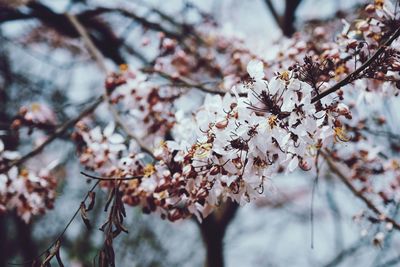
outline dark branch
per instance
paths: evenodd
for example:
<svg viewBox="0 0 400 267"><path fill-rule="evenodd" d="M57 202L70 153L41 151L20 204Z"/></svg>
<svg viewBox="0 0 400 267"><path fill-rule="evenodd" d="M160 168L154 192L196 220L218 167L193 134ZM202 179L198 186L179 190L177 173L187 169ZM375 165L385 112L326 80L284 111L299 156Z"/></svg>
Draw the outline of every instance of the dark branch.
<svg viewBox="0 0 400 267"><path fill-rule="evenodd" d="M295 13L298 7L301 2L301 0L286 0L285 10L284 13L283 17L281 21L281 28L284 35L290 37L296 30L294 25L295 19Z"/></svg>
<svg viewBox="0 0 400 267"><path fill-rule="evenodd" d="M85 176L91 179L102 181L120 181L135 180L139 180L143 178L143 176L139 176L121 177L101 177L92 175L81 171L80 173Z"/></svg>
<svg viewBox="0 0 400 267"><path fill-rule="evenodd" d="M294 24L295 22L295 13L298 7L301 2L301 0L286 0L284 13L281 17L276 10L271 0L264 0L265 3L272 15L275 21L281 30L284 36L289 37L296 31Z"/></svg>
<svg viewBox="0 0 400 267"><path fill-rule="evenodd" d="M229 224L233 219L238 209L238 204L231 201L227 201L221 205L220 210L215 211L206 218L202 223L198 223L202 237L204 243L206 248L206 262L205 266L210 267L218 267L223 266L224 262L223 249L223 241L227 228Z"/></svg>
<svg viewBox="0 0 400 267"><path fill-rule="evenodd" d="M56 13L48 7L36 1L31 1L27 6L28 11L23 11L16 9L4 9L0 11L0 23L14 20L29 19L38 19L45 25L53 29L63 36L71 38L79 38L80 36L75 28L64 14ZM105 22L100 20L93 16L86 16L84 11L83 13L77 15L78 18L85 27L85 28L89 29L90 35L94 43L106 57L110 59L118 65L126 63L121 54L120 53L120 48L123 42L114 34L109 26Z"/></svg>
<svg viewBox="0 0 400 267"><path fill-rule="evenodd" d="M273 4L271 0L264 0L264 1L272 15L274 19L278 26L279 27L281 28L281 20L279 15L276 10L274 5Z"/></svg>
<svg viewBox="0 0 400 267"><path fill-rule="evenodd" d="M313 97L311 102L314 103L318 101L324 97L336 91L355 80L361 72L368 68L381 54L385 52L385 51L392 43L395 40L400 36L400 28L398 28L392 36L370 57L367 61L354 71L347 76L342 80L330 88L326 90L318 95L314 97Z"/></svg>

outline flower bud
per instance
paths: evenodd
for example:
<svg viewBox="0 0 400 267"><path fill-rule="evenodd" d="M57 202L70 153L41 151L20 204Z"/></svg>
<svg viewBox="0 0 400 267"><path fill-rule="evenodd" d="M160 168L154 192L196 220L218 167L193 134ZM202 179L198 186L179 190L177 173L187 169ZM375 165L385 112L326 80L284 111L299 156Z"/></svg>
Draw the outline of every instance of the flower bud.
<svg viewBox="0 0 400 267"><path fill-rule="evenodd" d="M227 124L228 126L228 121L229 120L225 119L221 121L216 123L215 125L217 127L215 128L222 129L226 128Z"/></svg>

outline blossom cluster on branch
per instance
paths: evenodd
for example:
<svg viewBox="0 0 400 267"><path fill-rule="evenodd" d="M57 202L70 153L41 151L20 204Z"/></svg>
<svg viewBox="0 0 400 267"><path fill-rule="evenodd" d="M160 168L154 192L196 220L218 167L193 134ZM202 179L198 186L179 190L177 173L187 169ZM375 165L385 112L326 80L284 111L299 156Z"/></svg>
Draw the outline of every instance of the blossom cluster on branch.
<svg viewBox="0 0 400 267"><path fill-rule="evenodd" d="M276 55L252 53L247 44L250 40L243 40L216 27L206 19L183 36L167 31L158 34L157 57L144 68L131 68L124 64L119 71L106 76L104 98L113 111L113 121L103 128L94 121L82 120L76 123L72 138L76 145L81 165L107 179L100 182L103 187L114 191L118 180L118 194L124 203L142 207L145 213L155 212L172 221L195 215L201 221L228 198L242 204L267 195L264 189L272 184L271 180L278 175L300 170L315 176L320 174L321 152L335 160L349 175L348 179L358 191L370 199L382 218L391 212L391 204L400 201L398 195L399 165L396 153L399 149L395 142L399 137L389 128L389 114L378 114L369 105L398 95L400 84L400 39L400 8L390 1L377 0L372 4L365 6L355 22L336 21L297 33L291 38L280 40ZM14 123L15 128L26 125L32 128L55 127L55 115L45 105L32 105L32 108L22 108ZM8 169L8 174L2 174L1 188L10 188L12 177L30 177L21 166ZM377 134L384 132L384 140L378 147L374 142ZM50 183L51 179L45 175L33 176ZM42 203L52 196L43 193ZM146 26L160 28L146 22Z"/></svg>
<svg viewBox="0 0 400 267"><path fill-rule="evenodd" d="M32 216L42 214L47 210L53 208L56 195L55 191L57 183L56 179L46 168L35 171L25 168L19 168L15 166L5 173L0 173L0 213L4 213L8 210L14 211L15 209L17 215L21 217L25 222L29 222ZM9 162L13 160L17 160L20 156L19 152L13 151L5 150L4 144L0 139L0 167L2 167Z"/></svg>
<svg viewBox="0 0 400 267"><path fill-rule="evenodd" d="M312 104L312 89L310 85L295 78L295 71L286 71L269 81L264 80L264 69L262 61L252 60L247 66L249 77L245 83L237 86L223 96L206 94L202 105L195 112L180 116L179 120L173 121L171 131L174 141L163 140L154 152L156 163L144 164L137 152L122 145L123 139L120 135L112 134L112 125L107 126L101 134L100 128L78 127L82 148L81 161L84 165L106 177L125 177L143 175L141 179L126 182L122 189L126 191L124 198L127 203L135 205L142 204L145 210L160 212L172 221L195 213L200 219L206 216L226 198L230 198L242 204L263 195L264 188L277 173L292 172L298 168L309 171L314 164L319 149L347 139L341 120L350 116L349 108L330 97L321 102ZM141 88L142 83L135 83L138 76L130 73L123 84L114 88L117 93L122 86L124 90L131 89L123 96L132 99L128 103L130 112L142 111L146 115L145 106L140 106L142 98L135 97L139 89L149 92L152 87ZM153 109L153 100L147 96L144 100L149 110ZM137 121L128 119L124 122L135 126ZM130 102L137 103L136 109ZM169 113L162 108L159 112Z"/></svg>

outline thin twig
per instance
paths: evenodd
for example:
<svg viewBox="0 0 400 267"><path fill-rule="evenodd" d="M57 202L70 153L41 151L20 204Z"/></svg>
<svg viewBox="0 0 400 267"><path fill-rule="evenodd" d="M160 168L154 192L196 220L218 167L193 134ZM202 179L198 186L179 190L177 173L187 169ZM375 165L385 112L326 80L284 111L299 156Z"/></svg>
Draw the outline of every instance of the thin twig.
<svg viewBox="0 0 400 267"><path fill-rule="evenodd" d="M80 173L85 176L91 179L102 181L122 181L135 180L139 180L143 178L143 176L139 176L121 177L102 177L96 176L86 173L82 171Z"/></svg>
<svg viewBox="0 0 400 267"><path fill-rule="evenodd" d="M365 246L366 243L361 240L360 240L356 242L356 243L349 247L343 250L332 259L331 261L324 265L324 267L332 267L337 266L341 263L348 257L353 255L364 246Z"/></svg>
<svg viewBox="0 0 400 267"><path fill-rule="evenodd" d="M75 16L70 14L66 14L66 15L81 36L89 52L100 68L107 76L108 72L103 55L101 53L96 47L82 24L78 20ZM109 96L106 91L103 96L107 101L109 108L114 119L117 125L131 138L135 140L143 151L148 154L154 159L155 157L150 148L147 147L124 123L118 112L114 107L109 98Z"/></svg>
<svg viewBox="0 0 400 267"><path fill-rule="evenodd" d="M154 73L159 75L164 78L174 82L178 82L180 86L185 87L197 89L206 93L215 94L223 96L228 92L226 92L214 90L205 86L201 83L197 83L194 81L190 79L184 77L178 76L176 77L169 74L165 72L153 69L145 68L141 70L146 73Z"/></svg>
<svg viewBox="0 0 400 267"><path fill-rule="evenodd" d="M74 15L67 13L65 15L69 20L73 26L77 31L81 37L82 37L84 42L87 47L89 52L94 59L97 64L102 71L107 74L108 70L105 64L105 60L102 54L96 47L92 41L89 35L83 26Z"/></svg>
<svg viewBox="0 0 400 267"><path fill-rule="evenodd" d="M168 36L175 39L179 40L185 37L181 34L173 31L171 31L163 27L163 25L147 20L147 18L139 16L133 12L120 8L115 8L99 7L95 9L88 11L84 15L88 16L95 15L99 15L105 13L118 13L125 17L132 19L142 25L146 28L165 33Z"/></svg>
<svg viewBox="0 0 400 267"><path fill-rule="evenodd" d="M377 216L382 217L383 215L383 220L392 224L395 229L400 230L400 224L393 219L394 218L389 217L382 212L373 202L366 197L364 195L361 191L357 190L354 186L349 180L339 169L332 161L327 153L321 151L321 155L323 156L327 163L330 169L346 186L353 194L355 196L364 202L369 209L374 212Z"/></svg>
<svg viewBox="0 0 400 267"><path fill-rule="evenodd" d="M400 28L398 28L392 36L381 46L380 47L369 59L357 69L351 73L342 80L330 88L312 98L311 103L314 103L318 101L324 97L338 90L344 86L352 82L360 73L371 65L392 43L395 40L400 36Z"/></svg>

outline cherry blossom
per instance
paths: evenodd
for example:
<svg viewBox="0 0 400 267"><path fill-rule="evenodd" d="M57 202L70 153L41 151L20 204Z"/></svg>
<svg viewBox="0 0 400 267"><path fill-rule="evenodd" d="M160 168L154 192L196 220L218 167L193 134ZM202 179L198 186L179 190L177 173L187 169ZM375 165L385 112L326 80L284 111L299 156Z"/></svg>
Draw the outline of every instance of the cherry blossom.
<svg viewBox="0 0 400 267"><path fill-rule="evenodd" d="M272 52L257 54L248 47L252 42L205 19L182 40L167 31L157 34L158 46L154 60L141 68L132 67L136 64L122 64L119 71L109 72L104 62L97 62L106 77L102 101L107 102L111 119L106 124L94 116L92 122L79 117L70 124L76 128L72 135L82 167L98 175L89 178L98 179L103 190L108 191L121 211L125 204L141 207L144 213L157 213L161 218L174 221L194 216L201 222L223 203L232 200L241 205L269 196L268 189L279 176L301 171L306 177L319 178L334 170L357 197L362 199L370 209L353 216L362 226L362 233L374 232L371 240L381 247L388 231L399 227L395 221L388 220L391 211L400 200L400 168L397 120L381 110L390 108L389 100L397 101L400 85L399 7L389 1L377 0L360 11L355 21L352 16L313 27L278 41ZM15 210L26 221L52 207L56 182L48 168L36 170L15 162L22 157L18 151L6 151L4 144L0 140L0 169L7 169L0 177L0 212ZM46 137L51 137L52 132L60 136L66 132L58 132L56 115L45 103L32 103L21 108L13 123L14 129L23 126L46 131ZM143 46L151 46L150 38L142 37ZM320 166L331 161L338 165ZM112 229L114 221L105 223ZM384 229L376 229L385 224Z"/></svg>
<svg viewBox="0 0 400 267"><path fill-rule="evenodd" d="M55 198L56 181L48 169L41 169L40 171L36 172L23 168L18 168L14 166L6 173L0 174L0 212L4 212L8 210L16 212L25 222L29 222L32 216L42 214L48 209L52 209ZM4 150L4 144L0 139L0 166L11 160L15 160L20 157L19 153L15 151L10 151Z"/></svg>

